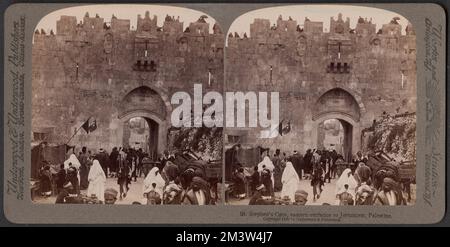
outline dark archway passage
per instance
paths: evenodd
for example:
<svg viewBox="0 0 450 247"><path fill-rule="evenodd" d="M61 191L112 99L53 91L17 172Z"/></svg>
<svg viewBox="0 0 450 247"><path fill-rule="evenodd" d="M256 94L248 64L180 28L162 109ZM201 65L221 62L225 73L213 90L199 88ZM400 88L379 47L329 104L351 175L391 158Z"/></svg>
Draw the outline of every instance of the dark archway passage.
<svg viewBox="0 0 450 247"><path fill-rule="evenodd" d="M323 144L323 135L321 132L321 126L323 126L325 122L333 120L341 126L339 128L342 133L342 138L339 143L340 147L340 152L347 161L351 160L352 154L360 149L360 113L361 115L360 105L353 96L352 94L345 90L340 88L334 88L322 94L317 100L313 108L313 119L314 123L313 132L313 140L315 143L315 148L326 148Z"/></svg>
<svg viewBox="0 0 450 247"><path fill-rule="evenodd" d="M125 95L119 107L119 117L122 121L122 145L125 147L133 147L138 146L148 153L150 158L156 160L159 153L166 149L167 129L166 118L167 112L165 103L159 94L151 88L144 86L142 86L134 89ZM141 133L134 132L133 124L142 126L135 126Z"/></svg>
<svg viewBox="0 0 450 247"><path fill-rule="evenodd" d="M352 151L353 128L352 124L342 119L336 118L331 118L325 120L318 124L317 147L318 149L335 150L339 154L343 156L347 160L351 159Z"/></svg>
<svg viewBox="0 0 450 247"><path fill-rule="evenodd" d="M150 158L156 159L158 154L159 124L150 118L144 117L133 117L124 123L123 130L123 137L122 139L123 147L126 148L142 149L144 153L148 153Z"/></svg>

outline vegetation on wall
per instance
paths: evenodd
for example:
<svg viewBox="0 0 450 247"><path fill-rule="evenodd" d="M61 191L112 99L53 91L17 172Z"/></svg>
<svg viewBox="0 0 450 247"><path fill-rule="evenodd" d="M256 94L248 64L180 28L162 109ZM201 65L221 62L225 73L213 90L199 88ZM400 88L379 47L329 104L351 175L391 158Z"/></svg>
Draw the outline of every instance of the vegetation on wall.
<svg viewBox="0 0 450 247"><path fill-rule="evenodd" d="M193 128L187 128L183 127L169 132L169 149L174 150L183 150L188 149L194 152L205 160L211 159L212 160L216 160L221 159L222 155L223 143L223 136L222 134L223 128L209 128L205 127Z"/></svg>
<svg viewBox="0 0 450 247"><path fill-rule="evenodd" d="M416 149L416 114L410 114L397 117L393 116L387 116L377 121L374 125L373 131L368 139L367 146L369 151L382 151L386 153L397 160L410 160L415 159Z"/></svg>

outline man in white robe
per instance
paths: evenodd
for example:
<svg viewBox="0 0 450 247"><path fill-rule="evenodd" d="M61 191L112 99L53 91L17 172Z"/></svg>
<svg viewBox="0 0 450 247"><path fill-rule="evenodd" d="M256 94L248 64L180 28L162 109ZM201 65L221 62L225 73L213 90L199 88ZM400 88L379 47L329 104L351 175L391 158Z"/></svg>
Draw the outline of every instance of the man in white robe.
<svg viewBox="0 0 450 247"><path fill-rule="evenodd" d="M282 180L282 185L281 198L289 197L289 199L292 203L295 199L295 194L298 188L298 187L300 180L298 175L294 168L292 162L288 161L285 168L283 172L281 182Z"/></svg>
<svg viewBox="0 0 450 247"><path fill-rule="evenodd" d="M166 183L159 172L159 168L155 166L149 172L144 180L143 185L143 193L144 195L148 193L152 190L156 191L161 197L161 201L164 189L165 183ZM155 187L153 188L152 184L155 184Z"/></svg>
<svg viewBox="0 0 450 247"><path fill-rule="evenodd" d="M105 190L106 176L98 160L94 160L89 172L88 179L89 183L87 191L87 195L90 197L94 195L96 196L98 200L104 202L104 194Z"/></svg>
<svg viewBox="0 0 450 247"><path fill-rule="evenodd" d="M358 185L356 180L353 176L351 172L351 169L348 168L344 170L339 178L336 183L336 198L338 198L338 196L344 192L347 192L352 195L352 198L355 198L356 194L356 189ZM341 203L339 202L341 201L337 200L337 204Z"/></svg>

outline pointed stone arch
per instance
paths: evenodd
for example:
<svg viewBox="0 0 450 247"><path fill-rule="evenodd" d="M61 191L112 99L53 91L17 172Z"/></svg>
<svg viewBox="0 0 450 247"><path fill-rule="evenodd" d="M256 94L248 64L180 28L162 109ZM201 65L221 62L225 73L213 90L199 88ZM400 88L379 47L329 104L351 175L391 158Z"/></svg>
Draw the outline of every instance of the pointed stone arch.
<svg viewBox="0 0 450 247"><path fill-rule="evenodd" d="M313 121L312 139L316 147L318 146L318 132L319 124L328 119L335 119L339 120L344 129L344 148L343 157L350 161L352 154L360 149L361 125L360 118L361 120L361 114L365 112L364 105L360 97L356 96L348 90L341 87L334 87L322 91L313 106L312 122Z"/></svg>
<svg viewBox="0 0 450 247"><path fill-rule="evenodd" d="M149 139L149 153L152 158L157 158L158 154L162 153L166 147L167 143L167 130L170 125L170 116L172 108L167 96L154 88L147 86L139 86L121 95L121 103L117 106L118 112L118 117L121 131L120 134L124 135L124 131L129 120L136 117L141 117L145 119L150 128ZM122 145L124 144L124 140L122 140Z"/></svg>

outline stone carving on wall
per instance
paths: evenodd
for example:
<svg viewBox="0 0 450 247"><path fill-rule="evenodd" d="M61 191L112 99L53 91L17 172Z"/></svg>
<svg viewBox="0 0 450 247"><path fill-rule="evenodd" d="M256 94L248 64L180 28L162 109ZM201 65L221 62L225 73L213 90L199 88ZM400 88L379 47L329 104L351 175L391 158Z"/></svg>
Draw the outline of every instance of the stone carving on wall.
<svg viewBox="0 0 450 247"><path fill-rule="evenodd" d="M188 50L188 38L185 36L181 36L177 41L179 45L179 51L182 52L187 52Z"/></svg>
<svg viewBox="0 0 450 247"><path fill-rule="evenodd" d="M337 25L335 28L335 33L342 34L344 33L344 27L341 25Z"/></svg>
<svg viewBox="0 0 450 247"><path fill-rule="evenodd" d="M396 37L389 37L387 38L386 39L386 46L388 49L397 50L398 38Z"/></svg>
<svg viewBox="0 0 450 247"><path fill-rule="evenodd" d="M106 54L110 54L112 52L113 46L113 35L109 33L107 33L104 37L104 51Z"/></svg>
<svg viewBox="0 0 450 247"><path fill-rule="evenodd" d="M370 40L370 45L377 46L379 46L381 44L381 40L378 38L374 38Z"/></svg>
<svg viewBox="0 0 450 247"><path fill-rule="evenodd" d="M306 55L307 41L306 36L302 35L303 36L299 36L297 40L297 45L296 49L298 56L304 56Z"/></svg>

